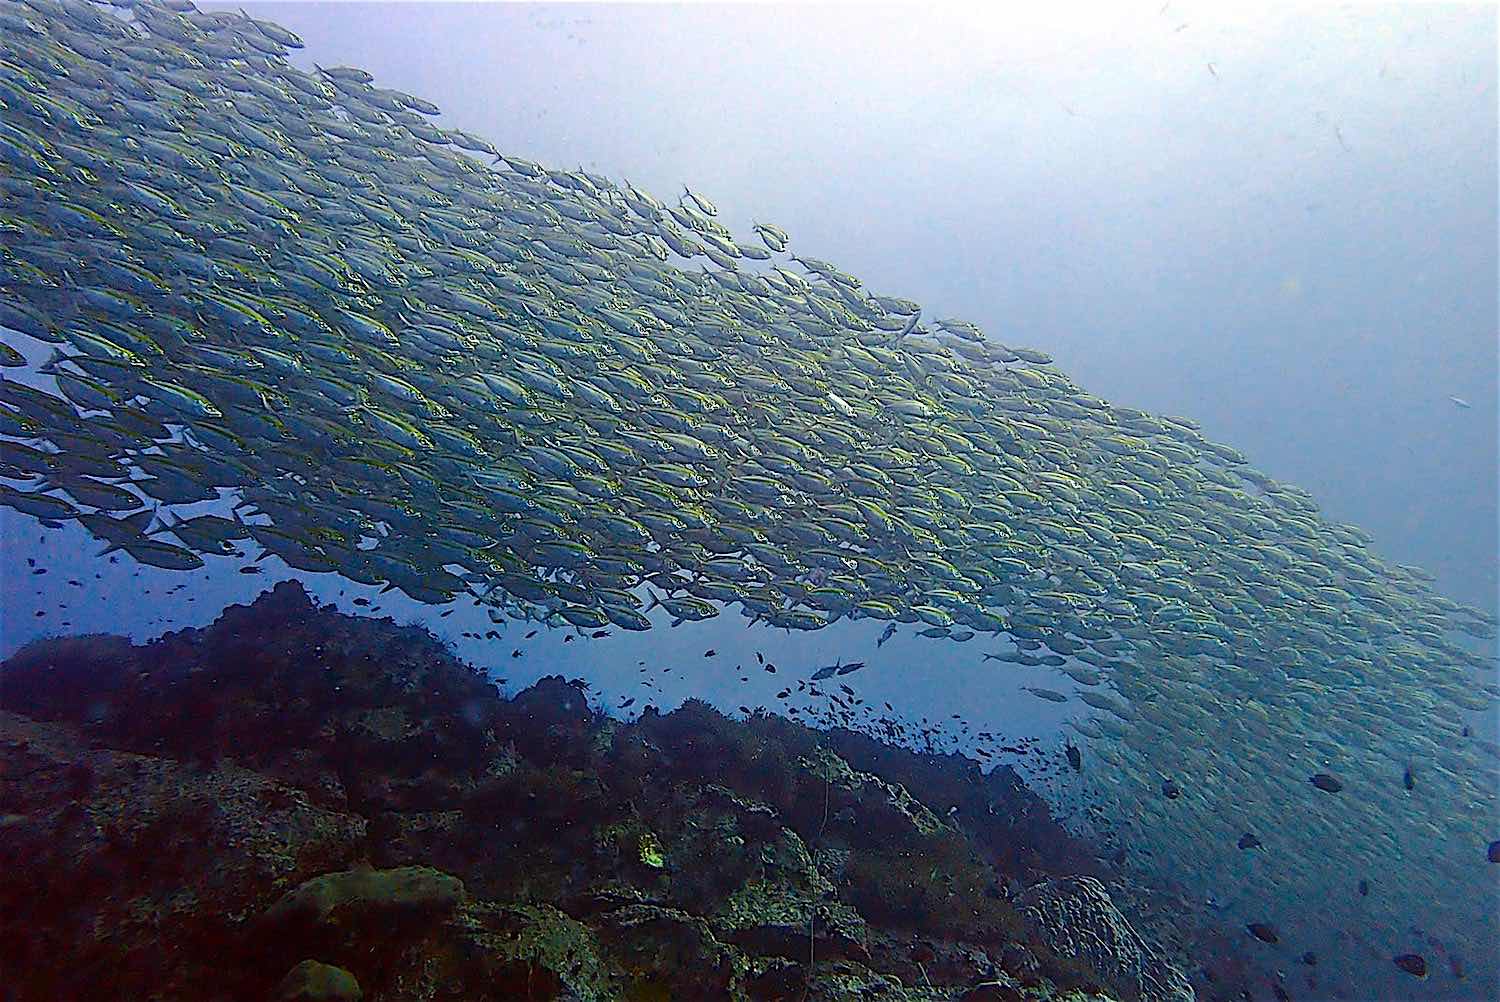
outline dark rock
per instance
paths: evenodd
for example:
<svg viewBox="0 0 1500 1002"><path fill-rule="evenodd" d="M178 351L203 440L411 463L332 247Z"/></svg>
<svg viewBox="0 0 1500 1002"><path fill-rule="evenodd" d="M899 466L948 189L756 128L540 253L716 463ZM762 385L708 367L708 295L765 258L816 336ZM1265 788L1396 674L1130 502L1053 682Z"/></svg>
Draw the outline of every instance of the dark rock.
<svg viewBox="0 0 1500 1002"><path fill-rule="evenodd" d="M1000 966L1008 974L1023 984L1035 984L1039 978L1041 966L1034 954L1023 944L1016 942L1007 942L1002 949L1000 955Z"/></svg>
<svg viewBox="0 0 1500 1002"><path fill-rule="evenodd" d="M279 997L425 1002L440 985L444 997L489 1002L529 999L1004 999L1103 982L1087 946L1028 923L1002 887L1097 855L1072 842L1009 775L984 777L961 759L917 754L767 716L734 721L699 701L625 725L595 710L584 687L552 676L509 699L425 631L320 609L297 584L283 584L250 605L227 608L215 623L135 646L117 638L77 638L32 645L0 667L0 877L0 970L23 972L5 983L5 1002L78 998L213 998L215 1002L258 1002Z"/></svg>
<svg viewBox="0 0 1500 1002"><path fill-rule="evenodd" d="M1014 985L997 982L986 982L968 989L959 998L959 1002L1024 1002L1028 997L1022 989Z"/></svg>

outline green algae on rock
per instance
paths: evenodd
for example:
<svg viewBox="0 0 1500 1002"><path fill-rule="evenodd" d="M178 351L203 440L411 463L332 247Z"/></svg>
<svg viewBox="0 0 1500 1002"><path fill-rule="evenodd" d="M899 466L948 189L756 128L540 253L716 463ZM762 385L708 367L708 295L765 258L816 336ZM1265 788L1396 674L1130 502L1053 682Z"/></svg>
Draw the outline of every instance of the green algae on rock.
<svg viewBox="0 0 1500 1002"><path fill-rule="evenodd" d="M356 978L346 970L313 960L307 960L300 963L289 971L280 984L277 999L281 1002L359 1002L364 996Z"/></svg>

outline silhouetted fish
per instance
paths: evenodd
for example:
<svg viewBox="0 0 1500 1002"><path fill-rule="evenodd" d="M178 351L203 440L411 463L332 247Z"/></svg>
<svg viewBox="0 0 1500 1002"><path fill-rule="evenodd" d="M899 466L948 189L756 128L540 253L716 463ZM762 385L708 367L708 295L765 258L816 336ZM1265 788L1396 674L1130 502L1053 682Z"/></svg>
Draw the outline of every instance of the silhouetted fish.
<svg viewBox="0 0 1500 1002"><path fill-rule="evenodd" d="M1408 953L1394 956L1392 961L1402 970L1418 978L1426 978L1428 969L1426 961L1423 957L1417 954Z"/></svg>
<svg viewBox="0 0 1500 1002"><path fill-rule="evenodd" d="M1247 925L1248 931L1257 939L1265 943L1274 944L1279 943L1279 933L1275 926L1269 923L1254 922Z"/></svg>

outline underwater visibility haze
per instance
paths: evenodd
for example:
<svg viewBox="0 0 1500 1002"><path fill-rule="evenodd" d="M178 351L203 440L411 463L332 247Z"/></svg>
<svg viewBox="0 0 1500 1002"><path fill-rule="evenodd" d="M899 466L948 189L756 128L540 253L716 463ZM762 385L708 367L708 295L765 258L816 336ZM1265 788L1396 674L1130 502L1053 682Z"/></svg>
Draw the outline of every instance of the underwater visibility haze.
<svg viewBox="0 0 1500 1002"><path fill-rule="evenodd" d="M75 754L43 720L93 736L60 778L58 812L75 800L92 819L133 766L109 756L220 757L299 789L364 833L248 887L226 911L259 949L282 928L310 944L282 997L1491 999L1500 995L1500 817L1497 817L1497 12L1491 7L1283 8L1235 16L1208 5L1003 12L998 8L0 1L0 742L20 778L0 788L0 862L20 863L43 839L27 756ZM579 846L630 843L626 860L498 885L475 819L521 827L543 804L595 804ZM399 898L402 917L447 915L432 941L505 958L478 978L451 951L424 990L321 927L347 903ZM93 955L37 914L3 928L6 959ZM398 767L386 699L406 699L428 786L360 776ZM623 950L620 936L692 927L696 944ZM341 683L307 716L302 667ZM254 979L171 998L262 997ZM77 901L125 897L122 883L96 879ZM776 867L799 880L790 898L769 896ZM905 911L889 903L900 887L922 886Z"/></svg>

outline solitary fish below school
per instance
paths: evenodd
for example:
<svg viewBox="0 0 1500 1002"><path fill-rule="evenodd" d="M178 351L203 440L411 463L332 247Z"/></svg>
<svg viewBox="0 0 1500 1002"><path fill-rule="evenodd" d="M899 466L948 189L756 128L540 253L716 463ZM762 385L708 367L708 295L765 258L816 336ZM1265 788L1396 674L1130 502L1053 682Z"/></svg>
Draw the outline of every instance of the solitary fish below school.
<svg viewBox="0 0 1500 1002"><path fill-rule="evenodd" d="M1428 971L1427 963L1421 955L1410 953L1393 956L1393 961L1400 970L1419 978L1426 978Z"/></svg>
<svg viewBox="0 0 1500 1002"><path fill-rule="evenodd" d="M1279 932L1275 926L1269 923L1255 922L1247 925L1247 929L1256 939L1268 944L1277 944L1280 940Z"/></svg>

